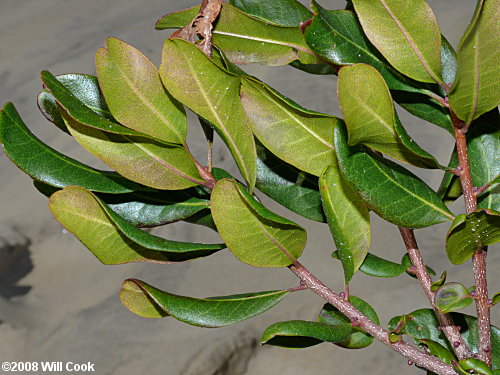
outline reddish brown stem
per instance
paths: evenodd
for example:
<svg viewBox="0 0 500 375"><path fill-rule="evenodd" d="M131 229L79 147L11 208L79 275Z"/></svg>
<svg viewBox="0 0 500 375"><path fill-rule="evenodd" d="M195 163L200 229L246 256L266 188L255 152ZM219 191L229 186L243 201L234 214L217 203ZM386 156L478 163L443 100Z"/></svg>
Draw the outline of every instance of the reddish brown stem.
<svg viewBox="0 0 500 375"><path fill-rule="evenodd" d="M395 343L389 342L389 331L382 328L369 319L347 301L343 299L319 280L297 261L290 268L295 275L299 277L303 284L339 310L343 314L350 319L352 324L357 326L381 342L402 355L410 361L418 366L429 370L439 375L457 375L453 367L440 361L437 357L432 356L417 349L402 340Z"/></svg>
<svg viewBox="0 0 500 375"><path fill-rule="evenodd" d="M477 297L475 300L478 322L479 352L479 359L491 366L492 349L490 325L490 305L488 301L488 297L486 273L486 248L479 248L474 254L472 259ZM465 201L467 215L477 209L477 202L471 175L467 151L466 134L467 128L462 120L457 118L453 111L450 110L453 122L456 140L456 145L459 165L461 168L460 179Z"/></svg>
<svg viewBox="0 0 500 375"><path fill-rule="evenodd" d="M431 305L440 324L442 331L445 335L450 343L459 359L464 359L472 357L472 353L460 334L459 330L449 315L441 313L435 304L434 297L435 293L431 291L432 280L428 272L418 247L413 230L405 228L399 227L400 232L406 247L409 256L412 263L415 267L415 273Z"/></svg>

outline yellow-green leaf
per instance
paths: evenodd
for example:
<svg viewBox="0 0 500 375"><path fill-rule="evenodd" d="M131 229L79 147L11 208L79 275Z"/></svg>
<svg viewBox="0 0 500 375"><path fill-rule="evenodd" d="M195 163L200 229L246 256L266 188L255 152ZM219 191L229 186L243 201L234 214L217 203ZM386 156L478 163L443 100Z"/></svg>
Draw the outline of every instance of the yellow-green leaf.
<svg viewBox="0 0 500 375"><path fill-rule="evenodd" d="M99 84L111 112L118 121L128 127L164 141L177 144L184 144L187 132L186 125L186 117L183 107L167 93L161 81L158 70L149 59L138 50L122 41L111 37L106 43L106 47L98 50L96 57L96 69L98 74Z"/></svg>
<svg viewBox="0 0 500 375"><path fill-rule="evenodd" d="M307 172L316 176L320 176L324 169L334 161L333 133L335 125L339 120L335 117L307 110L290 101L264 84L249 77L243 77L241 88L241 101L246 112L251 121L251 125L255 135L264 146L281 159L303 171Z"/></svg>
<svg viewBox="0 0 500 375"><path fill-rule="evenodd" d="M370 244L370 220L368 207L347 182L343 177L339 170L337 162L335 164L327 168L319 180L320 191L326 216L344 271L346 284L348 283L354 274L360 267L363 263L368 251Z"/></svg>
<svg viewBox="0 0 500 375"><path fill-rule="evenodd" d="M436 18L429 5L423 0L353 0L354 7L366 35L393 67L409 77L422 82L441 82L441 35Z"/></svg>
<svg viewBox="0 0 500 375"><path fill-rule="evenodd" d="M212 193L211 200L212 215L220 236L235 256L243 262L258 267L285 267L293 263L293 261L299 258L303 251L306 243L306 232L302 227L270 211L248 194L242 186L234 181L223 179L217 183Z"/></svg>
<svg viewBox="0 0 500 375"><path fill-rule="evenodd" d="M229 148L243 176L248 183L251 191L255 184L256 176L256 152L254 140L248 123L248 119L243 109L239 99L240 78L220 67L194 45L183 40L175 39L166 41L163 51L163 57L160 72L161 78L168 91L177 99L215 127L217 131Z"/></svg>
<svg viewBox="0 0 500 375"><path fill-rule="evenodd" d="M132 262L172 263L185 261L209 255L223 248L224 244L202 244L171 241L148 233L131 225L113 211L92 193L82 187L74 186L69 186L51 195L49 207L56 219L67 229L71 232L104 264L120 264Z"/></svg>
<svg viewBox="0 0 500 375"><path fill-rule="evenodd" d="M343 67L339 72L338 87L339 102L344 115L348 133L348 142L350 146L364 144L380 152L406 163L425 168L438 168L439 164L434 157L418 146L399 123L389 89L381 74L372 66L364 64L355 64Z"/></svg>
<svg viewBox="0 0 500 375"><path fill-rule="evenodd" d="M72 135L82 146L124 177L147 186L165 190L181 190L199 184L203 184L203 180L199 174L198 170L190 155L184 147L174 145L170 146L152 141L153 140L136 136L129 136L104 132L78 122L63 112L62 115L67 126Z"/></svg>

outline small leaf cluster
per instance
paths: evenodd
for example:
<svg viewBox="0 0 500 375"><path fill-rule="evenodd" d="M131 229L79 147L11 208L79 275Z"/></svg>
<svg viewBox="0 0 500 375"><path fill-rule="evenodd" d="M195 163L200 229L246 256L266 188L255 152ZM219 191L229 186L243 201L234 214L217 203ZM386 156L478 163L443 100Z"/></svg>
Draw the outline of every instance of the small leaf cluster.
<svg viewBox="0 0 500 375"><path fill-rule="evenodd" d="M353 0L343 10L329 10L312 0L311 11L295 0L232 0L223 4L212 31L213 50L209 57L196 44L176 37L165 40L161 65L157 68L143 53L123 41L111 37L96 53L96 75L42 73L43 90L38 96L38 106L45 117L114 171L98 170L58 152L32 134L11 102L0 111L0 140L9 159L34 180L35 187L50 199L49 207L57 221L76 236L102 263L112 265L130 262L177 263L205 257L227 248L242 262L257 267L294 267L307 244L306 229L266 208L257 197L262 193L306 219L328 224L347 285L358 270L373 277L396 277L404 273L416 276L407 254L399 264L370 253L370 211L400 228L418 229L447 222L446 255L455 266L469 260L479 248L500 242L499 154L500 150L500 67L497 49L500 32L496 23L500 9L497 0L481 0L456 52L441 33L435 15L425 1ZM195 326L220 327L249 319L275 306L293 290L279 290L209 298L193 298L164 292L140 280L128 279L124 281L119 298L132 313L149 318L171 317ZM477 211L455 214L447 206L461 196L457 150L450 150L450 162L445 166L412 139L397 115L395 104L455 136L454 115L468 130L466 134L472 181L478 192ZM328 341L349 349L368 347L374 339L330 303L319 311L317 321L289 321L272 324L263 334L262 343L298 349ZM309 74L337 75L339 103L343 118L306 109L235 65L253 63L275 66L288 65ZM491 369L478 359L458 360L432 309L420 309L389 321L390 343L397 343L404 334L458 371L490 374L500 370L500 331L492 326L493 358ZM188 148L186 109L197 115L205 132L210 153L214 131L227 146L242 179L196 159ZM180 220L209 227L218 233L222 243L184 243L156 236L140 228L163 226ZM436 307L444 314L460 309L473 302L473 290L455 282L446 282L446 273L432 285ZM155 24L158 30L185 27L198 15L199 6L165 15ZM462 336L473 351L478 347L476 318L460 313L451 313L454 323L462 328ZM435 170L443 178L437 192L404 165ZM350 295L347 301L375 324L380 324L376 311L361 298Z"/></svg>

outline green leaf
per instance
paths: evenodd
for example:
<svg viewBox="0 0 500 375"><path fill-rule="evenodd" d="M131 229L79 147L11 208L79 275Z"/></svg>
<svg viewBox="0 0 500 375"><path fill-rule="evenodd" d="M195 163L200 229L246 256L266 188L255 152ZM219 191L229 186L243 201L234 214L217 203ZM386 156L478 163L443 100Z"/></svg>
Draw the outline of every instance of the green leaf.
<svg viewBox="0 0 500 375"><path fill-rule="evenodd" d="M441 62L442 74L443 82L448 85L452 85L456 77L458 66L457 55L455 51L447 39L441 34Z"/></svg>
<svg viewBox="0 0 500 375"><path fill-rule="evenodd" d="M365 258L359 269L362 272L370 276L379 277L395 277L400 275L408 269L404 265L383 259L370 253L368 253ZM339 259L338 251L337 251L332 254L332 257Z"/></svg>
<svg viewBox="0 0 500 375"><path fill-rule="evenodd" d="M328 10L322 7L315 1L312 2L316 14L311 24L306 28L304 33L307 43L314 52L320 56L337 65L348 65L358 63L365 63L370 65L379 71L384 78L391 89L413 92L425 92L422 88L415 87L419 83L406 78L389 65L385 59L367 39L357 18L353 12L345 10Z"/></svg>
<svg viewBox="0 0 500 375"><path fill-rule="evenodd" d="M146 134L136 131L123 126L99 114L92 108L88 106L83 102L59 80L48 71L42 71L42 79L45 85L50 91L57 101L63 108L68 115L75 120L87 126L109 133L117 134L125 136L139 136L148 138L152 138Z"/></svg>
<svg viewBox="0 0 500 375"><path fill-rule="evenodd" d="M353 327L352 332L346 339L335 344L341 347L351 349L357 349L369 346L373 341L373 337L363 331L358 327ZM334 307L328 303L323 306L317 321L335 326L341 324L350 323L348 318ZM353 296L349 296L349 302L359 311L376 324L379 324L379 318L375 311L368 303L357 297Z"/></svg>
<svg viewBox="0 0 500 375"><path fill-rule="evenodd" d="M492 299L492 304L495 305L499 302L500 302L500 292L499 292L495 294Z"/></svg>
<svg viewBox="0 0 500 375"><path fill-rule="evenodd" d="M338 169L336 161L335 164L328 167L320 178L319 183L323 206L333 238L341 260L344 272L346 285L351 279L355 272L359 269L367 255L370 244L370 222L369 211L366 205L344 179Z"/></svg>
<svg viewBox="0 0 500 375"><path fill-rule="evenodd" d="M289 101L265 85L248 77L243 77L241 88L241 101L246 112L251 121L254 134L264 146L281 159L299 169L319 177L324 169L334 161L333 129L339 120L335 117L306 110Z"/></svg>
<svg viewBox="0 0 500 375"><path fill-rule="evenodd" d="M466 287L459 283L454 282L450 282L441 286L435 294L434 300L437 308L443 313L447 313L458 310L467 306L471 304L473 301L468 292Z"/></svg>
<svg viewBox="0 0 500 375"><path fill-rule="evenodd" d="M419 147L407 133L398 121L390 92L385 81L378 71L370 65L362 64L357 64L343 67L339 72L338 87L339 102L344 115L348 133L348 145L353 146L359 144L364 144L396 159L419 167L430 168L438 168L439 165L434 157Z"/></svg>
<svg viewBox="0 0 500 375"><path fill-rule="evenodd" d="M182 220L198 219L198 215L210 214L209 205L209 194L205 192L201 193L201 189L195 187L186 190L172 191L159 190L150 192L144 191L136 191L131 193L121 194L96 194L98 198L104 202L110 208L129 223L137 227L155 227L171 223ZM41 182L35 181L34 185L37 190L48 197L60 189L52 187ZM204 221L202 225L206 225ZM215 228L214 225L209 226Z"/></svg>
<svg viewBox="0 0 500 375"><path fill-rule="evenodd" d="M218 182L213 190L211 197L211 208L214 221L221 237L228 247L238 259L245 263L259 267L284 267L292 264L294 259L298 259L303 252L306 242L306 232L302 227L286 219L271 212L249 194L245 190L241 185L236 182L224 179Z"/></svg>
<svg viewBox="0 0 500 375"><path fill-rule="evenodd" d="M238 64L260 63L273 66L284 65L296 60L304 64L317 64L322 62L309 48L301 31L300 27L287 27L273 25L250 16L228 4L222 4L221 11L213 31L213 44L224 52L231 62ZM183 11L165 15L156 23L156 29L177 28L189 24L196 14L193 7Z"/></svg>
<svg viewBox="0 0 500 375"><path fill-rule="evenodd" d="M171 97L163 86L158 70L148 58L135 48L116 38L109 38L106 42L106 47L98 50L96 56L96 68L100 86L112 114L119 122L128 127L169 143L180 144L185 144L187 130L185 113L181 104Z"/></svg>
<svg viewBox="0 0 500 375"><path fill-rule="evenodd" d="M361 147L348 147L347 141L346 127L339 123L335 130L335 144L340 168L344 176L373 211L386 220L399 226L410 228L421 228L449 220L455 218L432 189L416 176L402 167L388 160L382 158Z"/></svg>
<svg viewBox="0 0 500 375"><path fill-rule="evenodd" d="M498 63L499 56L497 50L500 33L497 22L500 8L499 2L479 0L473 17L459 45L458 60L458 70L457 77L449 95L449 103L458 117L468 124L481 115L498 106L500 102L500 67Z"/></svg>
<svg viewBox="0 0 500 375"><path fill-rule="evenodd" d="M457 359L452 352L445 347L439 343L432 340L426 339L420 339L419 342L427 347L430 354L439 358L442 362L450 364Z"/></svg>
<svg viewBox="0 0 500 375"><path fill-rule="evenodd" d="M494 180L500 173L500 117L497 108L474 121L471 125L472 129L467 133L467 148L472 179L474 186L481 187ZM478 197L478 208L486 208L500 211L500 192L497 186L492 186Z"/></svg>
<svg viewBox="0 0 500 375"><path fill-rule="evenodd" d="M299 26L301 22L306 21L312 17L312 13L303 5L299 2L295 0L277 0L266 2L268 1L263 2L258 0L230 0L229 3L247 14L258 18L265 22L281 26Z"/></svg>
<svg viewBox="0 0 500 375"><path fill-rule="evenodd" d="M46 118L48 120L53 123L61 130L69 134L63 119L62 118L57 107L57 103L55 99L52 94L48 91L44 91L40 92L37 98L37 104L39 109Z"/></svg>
<svg viewBox="0 0 500 375"><path fill-rule="evenodd" d="M100 116L110 120L115 121L106 103L99 87L97 77L84 74L64 74L55 77L71 94L87 107ZM56 100L49 90L44 90L39 95L37 100L39 108L46 118L61 129L69 134L63 119L60 114L59 108Z"/></svg>
<svg viewBox="0 0 500 375"><path fill-rule="evenodd" d="M268 327L263 334L261 338L261 344L266 344L289 348L303 348L319 344L323 342L329 342L336 343L344 340L352 332L352 326L348 323L333 325L325 323L297 320L293 320L276 323Z"/></svg>
<svg viewBox="0 0 500 375"><path fill-rule="evenodd" d="M413 0L409 2L402 2L398 0L376 0L372 1L360 0L352 0L361 24L366 35L393 67L405 75L418 81L425 82L441 82L441 35L436 18L429 5L423 0Z"/></svg>
<svg viewBox="0 0 500 375"><path fill-rule="evenodd" d="M194 45L182 40L167 40L164 47L160 75L165 86L174 97L207 121L213 125L230 150L237 164L242 175L252 191L256 178L256 156L255 145L248 121L239 99L239 91L240 81L239 77L223 69L216 64Z"/></svg>
<svg viewBox="0 0 500 375"><path fill-rule="evenodd" d="M449 110L432 98L423 94L400 91L391 91L393 99L404 109L413 115L425 120L426 121L434 124L444 129L454 137L454 133L453 126Z"/></svg>
<svg viewBox="0 0 500 375"><path fill-rule="evenodd" d="M480 209L467 215L464 214L458 215L451 225L446 238L446 250L448 257L453 264L457 265L465 262L472 257L475 251L480 248L485 246L492 245L500 241L500 213L492 210L484 209Z"/></svg>
<svg viewBox="0 0 500 375"><path fill-rule="evenodd" d="M7 103L0 113L0 138L3 139L4 150L13 163L32 178L52 186L62 188L69 185L78 185L93 191L106 193L117 194L127 193L136 190L140 190L146 188L132 182L113 172L103 171L92 168L60 153L39 140L26 126L12 103Z"/></svg>
<svg viewBox="0 0 500 375"><path fill-rule="evenodd" d="M109 133L85 125L73 119L64 112L63 117L72 135L82 146L124 177L150 187L167 190L179 190L204 183L189 153L184 147L162 144L143 137Z"/></svg>
<svg viewBox="0 0 500 375"><path fill-rule="evenodd" d="M170 316L180 321L196 326L215 328L235 324L265 312L281 301L288 292L284 291L275 291L252 293L203 299L181 296L162 291L142 281L134 279L128 279L123 282L120 298L123 304L131 311L141 316L152 318Z"/></svg>
<svg viewBox="0 0 500 375"><path fill-rule="evenodd" d="M435 292L439 290L441 286L445 283L447 275L447 271L444 271L441 276L440 279L432 283L430 289L433 292Z"/></svg>
<svg viewBox="0 0 500 375"><path fill-rule="evenodd" d="M478 359L474 358L467 358L469 359L464 359L459 361L458 364L460 368L468 372L473 371L474 374L489 375L494 375L491 369L482 361Z"/></svg>
<svg viewBox="0 0 500 375"><path fill-rule="evenodd" d="M415 341L418 345L420 339L430 339L453 351L453 347L448 342L444 334L438 328L440 323L431 309L420 309L405 315L412 318L407 320L408 324L403 328L403 333L408 335L415 339ZM455 324L460 327L462 336L466 344L474 353L478 353L478 343L477 318L472 316L452 312L450 314ZM492 347L492 370L500 368L500 329L492 325L491 327ZM389 329L394 329L403 316L398 316L391 319L389 323Z"/></svg>
<svg viewBox="0 0 500 375"><path fill-rule="evenodd" d="M321 197L318 186L318 178L312 175L302 171L283 161L277 157L264 147L259 141L256 142L257 152L257 174L256 187L265 194L292 211L300 215L309 219L321 222L327 222L322 207Z"/></svg>
<svg viewBox="0 0 500 375"><path fill-rule="evenodd" d="M74 186L69 186L51 196L49 207L56 219L67 229L71 232L104 264L120 264L132 262L176 263L210 255L219 250L224 248L225 244L200 244L172 241L155 236L136 228L118 215L92 193L80 187Z"/></svg>

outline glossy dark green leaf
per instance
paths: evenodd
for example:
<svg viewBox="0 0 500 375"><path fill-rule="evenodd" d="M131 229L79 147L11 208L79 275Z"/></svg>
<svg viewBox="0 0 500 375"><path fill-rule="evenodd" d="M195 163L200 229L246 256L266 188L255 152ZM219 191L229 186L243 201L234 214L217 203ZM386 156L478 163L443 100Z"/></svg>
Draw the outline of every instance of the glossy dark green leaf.
<svg viewBox="0 0 500 375"><path fill-rule="evenodd" d="M350 349L357 349L369 346L373 341L373 337L363 331L358 327L353 327L352 332L346 339L335 344L339 346ZM325 304L318 317L318 321L323 323L330 324L334 326L341 324L350 323L349 319L330 304ZM379 324L379 318L375 311L368 303L357 297L353 296L349 296L349 302L367 317L376 324Z"/></svg>
<svg viewBox="0 0 500 375"><path fill-rule="evenodd" d="M368 207L366 205L344 179L338 168L337 162L327 168L320 178L319 183L323 206L334 241L343 267L346 285L351 280L353 275L360 267L363 263L367 255L370 244L370 220Z"/></svg>
<svg viewBox="0 0 500 375"><path fill-rule="evenodd" d="M256 187L265 194L292 211L300 215L309 219L321 222L327 222L323 211L317 177L302 171L283 161L277 157L264 147L261 143L257 141L257 176Z"/></svg>
<svg viewBox="0 0 500 375"><path fill-rule="evenodd" d="M454 137L454 133L453 126L449 111L434 99L428 96L423 94L392 90L391 93L393 98L400 106L413 115L418 117L426 121L434 124L444 129Z"/></svg>
<svg viewBox="0 0 500 375"><path fill-rule="evenodd" d="M317 64L323 62L309 48L301 31L300 27L287 27L270 24L248 15L231 5L224 3L213 31L213 43L227 55L230 61L237 64L260 63L273 66L280 65L285 65L293 61L297 60L304 64ZM191 21L198 11L193 8L164 16L156 24L156 29L176 28L183 27Z"/></svg>
<svg viewBox="0 0 500 375"><path fill-rule="evenodd" d="M348 132L348 145L353 146L359 144L363 144L369 147L398 160L420 167L429 168L439 168L439 164L435 158L417 145L401 125L397 117L391 95L384 79L376 69L366 64L355 64L343 67L339 72L338 85L339 102L343 113Z"/></svg>
<svg viewBox="0 0 500 375"><path fill-rule="evenodd" d="M129 193L119 194L104 194L98 193L97 197L105 203L110 208L129 223L137 227L155 227L182 220L191 221L191 219L197 221L202 218L207 211L210 215L209 204L209 194L205 192L203 194L197 187L184 190L174 191L159 190L150 192L146 191L137 191ZM35 181L34 185L37 190L48 197L60 189ZM214 228L213 224L208 226ZM200 224L204 225L204 221Z"/></svg>
<svg viewBox="0 0 500 375"><path fill-rule="evenodd" d="M482 361L478 359L474 358L469 358L467 359L463 359L458 362L458 366L462 369L470 373L473 370L473 374L488 375L494 375L492 370Z"/></svg>
<svg viewBox="0 0 500 375"><path fill-rule="evenodd" d="M441 286L435 294L434 300L437 308L443 313L447 313L458 310L467 306L471 304L473 301L466 288L466 287L459 283L454 282L450 282Z"/></svg>
<svg viewBox="0 0 500 375"><path fill-rule="evenodd" d="M432 292L435 292L445 283L447 275L447 271L444 271L439 279L435 281L432 283L430 288Z"/></svg>
<svg viewBox="0 0 500 375"><path fill-rule="evenodd" d="M99 115L109 120L115 121L101 93L98 82L97 77L91 75L81 74L65 74L54 77L83 104ZM40 110L48 120L52 122L62 130L70 134L61 116L56 100L49 90L47 88L39 94L37 102Z"/></svg>
<svg viewBox="0 0 500 375"><path fill-rule="evenodd" d="M261 143L274 154L286 162L304 171L317 176L321 175L324 169L334 161L333 130L339 120L335 117L313 112L300 107L257 80L245 77L242 81L240 96L245 110L251 121L251 125L254 133ZM281 142L276 142L277 137Z"/></svg>
<svg viewBox="0 0 500 375"><path fill-rule="evenodd" d="M443 362L449 364L453 363L451 362L456 360L456 358L452 352L445 347L439 343L432 340L426 339L420 339L419 342L427 347L430 354L439 358Z"/></svg>
<svg viewBox="0 0 500 375"><path fill-rule="evenodd" d="M315 345L324 342L336 343L344 340L350 335L352 328L349 323L344 323L335 325L324 323L299 320L293 320L276 323L268 327L263 334L260 340L261 344L265 344L289 348L303 348Z"/></svg>
<svg viewBox="0 0 500 375"><path fill-rule="evenodd" d="M258 18L266 22L282 26L299 26L301 22L306 21L312 17L312 13L303 5L298 0L276 0L270 1L248 0L230 0L229 3L247 14Z"/></svg>
<svg viewBox="0 0 500 375"><path fill-rule="evenodd" d="M92 168L60 153L42 142L27 128L12 103L7 103L0 113L0 136L3 140L4 150L13 163L32 178L54 187L62 188L69 185L76 185L84 187L92 191L115 194L127 193L136 190L146 189L144 187L126 179L114 172L103 171Z"/></svg>
<svg viewBox="0 0 500 375"><path fill-rule="evenodd" d="M438 328L440 323L431 309L420 309L407 314L413 319L407 319L407 323L402 332L412 337L418 345L420 339L429 339L438 343L452 351L453 347L448 342L444 334ZM450 314L455 324L460 327L462 336L465 342L472 351L478 353L478 343L477 318L466 314L452 312ZM492 349L492 369L500 368L500 329L492 325L491 327ZM394 329L403 316L398 316L391 319L389 323L389 329Z"/></svg>
<svg viewBox="0 0 500 375"><path fill-rule="evenodd" d="M340 168L344 176L373 211L386 220L400 226L410 228L421 228L449 220L454 219L454 217L434 191L414 174L400 166L386 159L380 157L361 147L349 147L347 143L347 133L344 124L339 124L335 130L335 144Z"/></svg>
<svg viewBox="0 0 500 375"><path fill-rule="evenodd" d="M242 175L252 191L256 177L256 155L255 146L248 119L239 100L239 94L240 78L217 65L194 45L182 40L166 40L163 51L162 64L160 68L160 75L165 86L174 97L208 122L213 125L230 150L237 164Z"/></svg>
<svg viewBox="0 0 500 375"><path fill-rule="evenodd" d="M455 51L447 39L441 34L441 58L442 78L444 83L448 85L452 85L456 77L458 66L457 55Z"/></svg>
<svg viewBox="0 0 500 375"><path fill-rule="evenodd" d="M500 242L500 213L492 210L484 209L480 209L467 215L463 214L457 216L453 222L448 232L446 239L446 250L448 257L452 263L457 265L465 262L472 257L475 251L480 248Z"/></svg>
<svg viewBox="0 0 500 375"><path fill-rule="evenodd" d="M220 236L235 256L243 262L258 267L284 267L292 264L293 260L299 258L303 251L306 243L306 232L302 227L270 211L257 201L237 182L225 179L218 182L212 192L211 199L211 206L213 218Z"/></svg>
<svg viewBox="0 0 500 375"><path fill-rule="evenodd" d="M402 2L398 0L375 0L371 1L353 0L354 7L366 35L393 67L405 75L421 82L441 82L441 35L436 18L429 5L423 0L413 0L409 2Z"/></svg>
<svg viewBox="0 0 500 375"><path fill-rule="evenodd" d="M164 88L158 70L150 60L135 48L116 38L109 38L106 42L106 46L98 50L96 56L96 69L101 89L112 114L120 123L130 128L149 135L154 138L170 143L179 144L184 144L186 140L187 128L186 117L184 109Z"/></svg>
<svg viewBox="0 0 500 375"><path fill-rule="evenodd" d="M345 10L326 10L313 0L313 8L316 14L311 24L305 29L305 37L308 44L314 52L335 64L340 65L348 65L358 63L365 63L370 65L377 69L384 78L391 89L415 92L424 92L424 89L418 87L418 83L405 77L395 70L376 49L365 36L361 26L356 16L353 12Z"/></svg>
<svg viewBox="0 0 500 375"><path fill-rule="evenodd" d="M471 125L471 129L467 135L468 142L467 147L472 180L474 185L479 188L489 183L500 174L500 118L497 108L474 121ZM498 186L492 186L478 197L478 208L486 208L500 211L500 190Z"/></svg>
<svg viewBox="0 0 500 375"><path fill-rule="evenodd" d="M63 120L59 112L56 101L52 94L48 91L44 90L45 91L40 92L37 98L37 104L39 109L42 113L49 121L53 123L60 129L68 134L69 133Z"/></svg>
<svg viewBox="0 0 500 375"><path fill-rule="evenodd" d="M93 194L83 188L75 186L70 186L53 194L50 199L49 207L57 220L72 233L104 264L121 264L131 262L176 263L210 255L224 248L225 244L202 244L171 241L142 231L126 221Z"/></svg>
<svg viewBox="0 0 500 375"><path fill-rule="evenodd" d="M235 324L265 312L281 301L288 292L284 291L271 291L202 299L181 296L162 291L142 281L134 279L129 279L124 281L120 295L121 302L131 311L143 317L154 318L170 316L180 321L196 326L215 328Z"/></svg>
<svg viewBox="0 0 500 375"><path fill-rule="evenodd" d="M70 132L78 143L121 175L135 182L158 189L169 190L179 190L204 183L190 153L184 147L160 143L144 137L110 133L88 126L73 119L64 111L62 115Z"/></svg>
<svg viewBox="0 0 500 375"><path fill-rule="evenodd" d="M400 275L408 269L404 265L383 259L375 255L368 253L359 269L362 272L370 276L381 277L395 277ZM337 251L331 255L335 258L340 258Z"/></svg>
<svg viewBox="0 0 500 375"><path fill-rule="evenodd" d="M458 68L457 77L449 95L450 105L458 117L468 124L481 115L497 107L500 102L500 64L498 64L498 54L497 49L500 36L500 29L498 25L498 14L500 7L498 1L491 1L479 0L473 17L459 44L458 55Z"/></svg>
<svg viewBox="0 0 500 375"><path fill-rule="evenodd" d="M443 178L437 192L438 195L447 206L452 203L462 195L462 190L461 183L459 177L450 171L446 171L443 176ZM456 148L454 148L450 160L448 164L448 168L452 169L456 169L458 162L458 158Z"/></svg>
<svg viewBox="0 0 500 375"><path fill-rule="evenodd" d="M84 125L90 127L109 133L117 134L125 136L139 136L148 138L152 138L146 134L123 126L99 114L92 108L88 106L83 102L74 94L60 81L48 71L43 71L41 74L43 82L48 89L70 117Z"/></svg>

